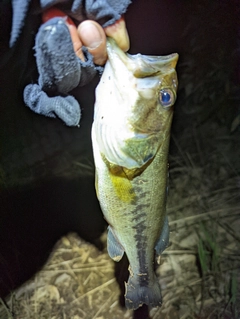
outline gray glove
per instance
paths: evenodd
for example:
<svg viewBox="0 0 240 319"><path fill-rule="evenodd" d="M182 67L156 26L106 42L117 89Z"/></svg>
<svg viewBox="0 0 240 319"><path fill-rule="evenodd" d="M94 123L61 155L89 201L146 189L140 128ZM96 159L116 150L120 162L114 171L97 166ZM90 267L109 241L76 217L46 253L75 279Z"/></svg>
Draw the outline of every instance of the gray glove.
<svg viewBox="0 0 240 319"><path fill-rule="evenodd" d="M57 117L64 121L67 126L75 126L79 124L80 118L80 107L78 101L72 96L66 94L79 85L85 84L93 78L99 68L94 66L91 54L85 49L83 49L86 58L86 62L82 62L76 55L74 51L69 31L67 26L62 18L52 18L41 26L37 34L35 47L37 66L39 74L38 84L30 84L25 87L24 92L24 101L28 107L36 113L51 117Z"/></svg>
<svg viewBox="0 0 240 319"><path fill-rule="evenodd" d="M102 72L102 68L94 65L91 54L83 47L86 62L81 61L75 54L68 28L63 18L53 18L42 25L37 33L35 46L37 66L39 74L38 84L30 84L25 87L24 92L24 100L27 106L36 113L51 117L57 117L64 121L68 126L75 126L79 124L81 114L79 104L75 98L67 94L79 85L84 85L91 81L97 71ZM91 19L96 21L104 27L112 24L119 19L126 10L131 1L127 0L117 1L119 0L76 0L72 1L68 0L40 0L41 11L54 5L69 16L80 23L82 20ZM10 46L14 45L21 31L30 5L30 0L12 0L13 10L13 19ZM38 9L34 8L35 12Z"/></svg>

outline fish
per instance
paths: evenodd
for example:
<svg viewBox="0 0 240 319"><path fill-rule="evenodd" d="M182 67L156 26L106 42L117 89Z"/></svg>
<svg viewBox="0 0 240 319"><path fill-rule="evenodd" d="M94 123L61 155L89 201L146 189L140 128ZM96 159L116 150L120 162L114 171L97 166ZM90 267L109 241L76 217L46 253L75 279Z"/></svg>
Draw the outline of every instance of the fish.
<svg viewBox="0 0 240 319"><path fill-rule="evenodd" d="M169 237L169 230L166 212L166 204L168 177L168 154L171 125L173 114L173 106L175 102L178 82L176 71L176 66L178 59L178 53L163 56L151 56L138 54L132 55L121 50L113 39L107 38L107 45L108 60L106 64L100 81L96 89L92 133L92 140L95 168L95 183L96 193L104 216L108 224L107 250L110 257L118 263L126 252L129 263L129 278L125 286L125 306L129 309L136 309L145 304L151 308L161 306L162 302L161 289L154 270L154 263L168 245Z"/></svg>

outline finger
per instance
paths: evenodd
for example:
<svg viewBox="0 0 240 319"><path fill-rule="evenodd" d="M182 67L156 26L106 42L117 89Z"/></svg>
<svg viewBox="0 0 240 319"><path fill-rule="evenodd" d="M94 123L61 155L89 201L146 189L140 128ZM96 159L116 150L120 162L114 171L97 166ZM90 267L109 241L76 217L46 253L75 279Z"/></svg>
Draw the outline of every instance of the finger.
<svg viewBox="0 0 240 319"><path fill-rule="evenodd" d="M82 48L82 43L79 37L78 32L76 26L71 24L67 24L68 26L72 41L74 50L76 55L83 61L85 61L84 55L81 48Z"/></svg>
<svg viewBox="0 0 240 319"><path fill-rule="evenodd" d="M94 63L99 65L103 65L105 64L107 59L106 42L106 36L104 31L100 25L96 22L91 20L86 20L81 23L78 27L78 34L83 45L87 47L88 51L93 55L93 59Z"/></svg>
<svg viewBox="0 0 240 319"><path fill-rule="evenodd" d="M123 17L122 17L112 25L105 28L104 29L106 35L114 39L120 48L125 52L129 50L130 45L128 33L126 27L125 21Z"/></svg>
<svg viewBox="0 0 240 319"><path fill-rule="evenodd" d="M74 50L76 54L81 60L85 61L84 55L81 49L82 45L82 44L78 35L77 29L74 23L65 13L58 9L53 7L43 12L42 17L43 22L45 22L52 18L56 17L60 17L65 18L66 23L69 29L70 34L72 41Z"/></svg>

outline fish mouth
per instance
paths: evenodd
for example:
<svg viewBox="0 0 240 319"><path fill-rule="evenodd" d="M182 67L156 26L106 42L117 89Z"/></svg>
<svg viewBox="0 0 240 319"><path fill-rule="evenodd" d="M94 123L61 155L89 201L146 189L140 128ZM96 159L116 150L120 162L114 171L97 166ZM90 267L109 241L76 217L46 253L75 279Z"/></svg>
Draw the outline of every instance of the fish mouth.
<svg viewBox="0 0 240 319"><path fill-rule="evenodd" d="M120 60L130 72L131 71L133 75L137 78L142 78L152 76L155 74L163 73L166 70L175 69L178 59L179 55L176 53L164 56L158 56L144 55L140 54L132 55L124 52L119 48L114 39L107 37L107 48L108 58L110 63L115 70L117 70L117 65L119 64ZM161 69L161 72L158 70Z"/></svg>

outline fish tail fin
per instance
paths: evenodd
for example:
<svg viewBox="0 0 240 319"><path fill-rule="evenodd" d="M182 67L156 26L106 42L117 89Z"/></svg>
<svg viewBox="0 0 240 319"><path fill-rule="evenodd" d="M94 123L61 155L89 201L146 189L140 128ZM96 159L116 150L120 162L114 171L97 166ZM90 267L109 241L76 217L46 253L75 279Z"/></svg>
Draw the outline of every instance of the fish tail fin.
<svg viewBox="0 0 240 319"><path fill-rule="evenodd" d="M156 280L146 285L141 284L138 279L137 279L133 276L134 277L129 277L128 283L125 283L126 292L125 295L125 305L127 309L136 309L143 305L144 304L148 305L150 308L160 306L162 305L162 299L160 286L156 277Z"/></svg>

